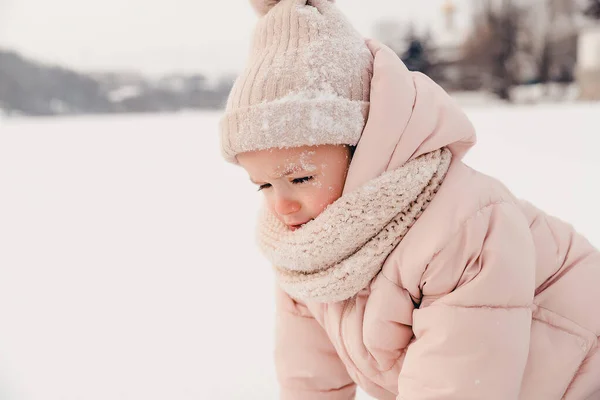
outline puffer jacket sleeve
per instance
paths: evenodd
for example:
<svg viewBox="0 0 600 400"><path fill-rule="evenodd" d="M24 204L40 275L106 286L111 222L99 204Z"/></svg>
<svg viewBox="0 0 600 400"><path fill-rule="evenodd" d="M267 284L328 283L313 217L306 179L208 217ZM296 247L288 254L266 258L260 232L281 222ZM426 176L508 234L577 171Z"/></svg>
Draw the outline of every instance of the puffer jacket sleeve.
<svg viewBox="0 0 600 400"><path fill-rule="evenodd" d="M356 386L349 376L345 367L339 358L325 331L315 319L305 305L292 299L280 289L276 288L276 334L275 361L278 379L280 386L280 400L346 400L355 398Z"/></svg>
<svg viewBox="0 0 600 400"><path fill-rule="evenodd" d="M486 206L465 221L459 229L433 257L425 270L421 281L422 301L420 308L413 313L414 341L408 348L398 382L399 400L486 399L510 400L518 398L522 379L528 356L531 321L531 305L533 301L535 281L535 251L527 221L516 205L509 203L499 203Z"/></svg>

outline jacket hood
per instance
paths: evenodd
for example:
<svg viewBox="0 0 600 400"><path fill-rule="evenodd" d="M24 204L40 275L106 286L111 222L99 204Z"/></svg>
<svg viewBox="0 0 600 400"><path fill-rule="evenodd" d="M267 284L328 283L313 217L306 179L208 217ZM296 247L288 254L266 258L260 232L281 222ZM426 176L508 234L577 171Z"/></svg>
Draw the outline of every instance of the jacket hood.
<svg viewBox="0 0 600 400"><path fill-rule="evenodd" d="M366 42L374 57L374 72L371 84L369 116L351 163L346 181L344 193L350 192L387 171L398 168L407 162L421 155L446 147L451 151L454 160L460 160L476 142L475 128L455 101L439 86L424 74L409 71L405 65L391 49L372 39Z"/></svg>

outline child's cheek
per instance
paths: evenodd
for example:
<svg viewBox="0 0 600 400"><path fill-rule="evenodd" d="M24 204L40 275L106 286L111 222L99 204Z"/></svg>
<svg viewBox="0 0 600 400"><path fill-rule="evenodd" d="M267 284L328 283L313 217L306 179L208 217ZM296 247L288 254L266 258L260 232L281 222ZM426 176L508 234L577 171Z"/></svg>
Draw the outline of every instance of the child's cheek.
<svg viewBox="0 0 600 400"><path fill-rule="evenodd" d="M337 200L338 200L341 195L341 190L339 186L335 184L330 184L326 186L324 184L321 190L321 196L325 199L324 204L325 202L325 207L331 204Z"/></svg>
<svg viewBox="0 0 600 400"><path fill-rule="evenodd" d="M309 182L315 190L319 191L322 189L323 185L323 183L322 181L318 176L311 181Z"/></svg>

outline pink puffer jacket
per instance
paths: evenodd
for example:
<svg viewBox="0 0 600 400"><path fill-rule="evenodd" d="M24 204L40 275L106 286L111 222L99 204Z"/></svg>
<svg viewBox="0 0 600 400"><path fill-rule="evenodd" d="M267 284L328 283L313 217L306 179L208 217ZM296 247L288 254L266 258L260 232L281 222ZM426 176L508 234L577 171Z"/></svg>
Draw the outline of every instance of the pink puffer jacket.
<svg viewBox="0 0 600 400"><path fill-rule="evenodd" d="M475 142L474 128L447 94L423 75L409 72L391 50L375 42L368 43L375 56L369 119L350 168L345 190L349 191L419 155L447 146L454 155L447 177L430 205L387 259L380 273L356 296L345 302L326 304L301 304L278 289L276 361L282 399L352 399L357 384L377 399L489 399L507 400L600 399L600 253L565 223L514 197L501 183L466 166L460 159Z"/></svg>

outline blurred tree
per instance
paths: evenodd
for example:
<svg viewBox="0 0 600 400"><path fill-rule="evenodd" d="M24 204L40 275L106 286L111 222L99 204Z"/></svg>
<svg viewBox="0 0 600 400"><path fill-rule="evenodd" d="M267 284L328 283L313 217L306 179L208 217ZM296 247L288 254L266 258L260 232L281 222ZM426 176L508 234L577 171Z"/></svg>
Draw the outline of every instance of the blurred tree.
<svg viewBox="0 0 600 400"><path fill-rule="evenodd" d="M522 80L530 47L530 34L528 24L528 18L530 9L514 0L475 0L474 4L475 12L472 32L465 42L463 50L463 66L472 71L476 69L480 75L481 87L492 92L502 99L510 101L510 89L516 84Z"/></svg>
<svg viewBox="0 0 600 400"><path fill-rule="evenodd" d="M225 76L215 84L210 84L203 74L172 74L157 80L145 78L138 74L129 72L85 73L45 64L28 59L15 52L0 50L0 107L8 114L43 115L72 114L96 114L130 112L152 112L175 111L191 109L215 109L223 107L232 85L232 77Z"/></svg>
<svg viewBox="0 0 600 400"><path fill-rule="evenodd" d="M0 50L0 102L5 110L10 113L19 113L29 115L46 115L79 113L85 110L91 113L104 113L113 111L114 106L106 97L105 91L100 83L86 75L58 67L39 64L31 61L12 51Z"/></svg>
<svg viewBox="0 0 600 400"><path fill-rule="evenodd" d="M600 0L588 0L588 3L585 9L584 14L589 17L598 20L600 20Z"/></svg>
<svg viewBox="0 0 600 400"><path fill-rule="evenodd" d="M536 69L536 81L542 83L562 81L560 82L568 82L573 80L577 54L577 33L576 18L579 11L575 0L541 0L534 6L534 10L531 14L531 51Z"/></svg>
<svg viewBox="0 0 600 400"><path fill-rule="evenodd" d="M404 51L399 55L409 70L423 73L427 75L431 72L433 66L432 55L434 51L431 45L431 41L429 35L418 35L413 27L411 27L404 39L405 47Z"/></svg>

